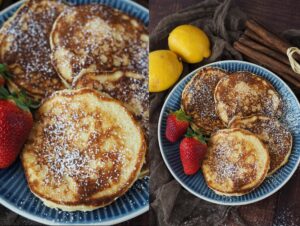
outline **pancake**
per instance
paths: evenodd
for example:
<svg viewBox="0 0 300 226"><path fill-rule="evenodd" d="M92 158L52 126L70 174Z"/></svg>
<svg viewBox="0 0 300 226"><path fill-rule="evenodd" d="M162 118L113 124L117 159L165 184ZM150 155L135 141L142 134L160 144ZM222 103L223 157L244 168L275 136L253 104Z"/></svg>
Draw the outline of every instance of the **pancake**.
<svg viewBox="0 0 300 226"><path fill-rule="evenodd" d="M88 5L90 6L77 7L62 14L55 24L52 34L53 62L60 73L62 78L75 89L86 87L92 88L105 93L122 102L134 115L137 120L142 126L148 139L149 135L149 103L148 80L148 38L147 31L143 25L135 19L121 12L102 5ZM140 175L147 175L149 170L148 164L145 164ZM67 54L70 58L63 58L60 53ZM76 23L70 22L75 15ZM64 63L69 66L66 70ZM96 27L101 24L102 28ZM92 38L90 32L94 33ZM76 45L73 43L82 43Z"/></svg>
<svg viewBox="0 0 300 226"><path fill-rule="evenodd" d="M7 21L0 30L0 62L7 65L12 75L12 80L8 85L11 91L24 90L30 96L36 99L40 99L56 90L64 89L64 86L51 63L50 55L51 53L49 37L54 22L58 16L67 6L57 1L35 0L25 1L25 2L15 14L12 18Z"/></svg>
<svg viewBox="0 0 300 226"><path fill-rule="evenodd" d="M192 118L192 128L195 130L201 130L204 134L209 134L225 127L223 123L219 118L215 110L214 91L216 86L220 79L226 76L226 72L218 68L207 67L201 70L195 75L185 87L182 94L182 98L181 105L184 112Z"/></svg>
<svg viewBox="0 0 300 226"><path fill-rule="evenodd" d="M133 78L128 77L124 76L115 81L113 80L107 79L107 81L101 80L98 82L97 78L101 78L101 76L96 76L90 79L86 76L82 79L76 80L74 88L78 89L81 88L86 87L94 89L100 91L107 96L112 97L122 102L126 107L133 115L137 121L142 127L145 133L145 136L147 143L149 138L149 94L147 86L147 82L145 79ZM145 163L142 168L139 178L142 178L149 175L148 151L147 150L145 161Z"/></svg>
<svg viewBox="0 0 300 226"><path fill-rule="evenodd" d="M290 155L292 147L292 136L290 132L276 119L263 116L253 116L245 118L233 120L230 124L230 128L240 128L248 130L256 135L267 147L269 152L270 158L270 168L268 174L269 175L273 174L276 171L281 167L286 164Z"/></svg>
<svg viewBox="0 0 300 226"><path fill-rule="evenodd" d="M239 196L248 193L260 185L265 178L269 169L270 160L267 148L265 146L256 136L248 131L241 129L224 129L213 134L208 144L208 148L207 153L203 162L202 168L205 180L208 186L219 195L232 196Z"/></svg>
<svg viewBox="0 0 300 226"><path fill-rule="evenodd" d="M21 154L21 158L27 180L31 191L44 202L44 204L52 208L57 208L67 211L89 211L110 204L127 191L137 179L144 161L146 144L142 130L129 111L118 101L91 89L57 91L43 102L36 115L36 119L30 136Z"/></svg>
<svg viewBox="0 0 300 226"><path fill-rule="evenodd" d="M92 88L107 94L112 97L122 102L134 115L136 119L142 126L148 137L149 134L149 102L148 81L147 76L134 74L128 72L124 73L117 73L109 75L98 75L94 73L85 74L84 76L80 76L73 84L73 88L77 88L76 89L85 87Z"/></svg>
<svg viewBox="0 0 300 226"><path fill-rule="evenodd" d="M216 104L216 111L221 120L225 123L228 124L233 117L245 117L253 115L264 115L270 117L274 117L279 118L282 114L282 101L280 96L274 88L269 82L258 76L254 74L245 71L243 72L236 72L229 75L220 80L216 87L214 96Z"/></svg>
<svg viewBox="0 0 300 226"><path fill-rule="evenodd" d="M67 83L71 85L75 78L91 73L93 77L95 75L103 77L107 76L118 77L126 76L133 77L143 77L147 76L148 70L148 36L146 28L137 20L119 11L103 5L97 4L92 5L86 5L74 7L64 11L58 18L55 23L52 30L51 37L52 61L61 78Z"/></svg>
<svg viewBox="0 0 300 226"><path fill-rule="evenodd" d="M142 76L138 77L136 76L130 77L131 73L125 73L124 75L115 77L114 75L106 76L97 75L90 73L80 77L73 82L73 88L77 89L85 87L92 88L96 90L100 91L122 102L127 108L131 112L142 127L145 133L146 140L148 141L149 135L149 102L148 81L146 77ZM149 175L148 152L147 150L146 158L146 162L143 167L140 176L140 178Z"/></svg>

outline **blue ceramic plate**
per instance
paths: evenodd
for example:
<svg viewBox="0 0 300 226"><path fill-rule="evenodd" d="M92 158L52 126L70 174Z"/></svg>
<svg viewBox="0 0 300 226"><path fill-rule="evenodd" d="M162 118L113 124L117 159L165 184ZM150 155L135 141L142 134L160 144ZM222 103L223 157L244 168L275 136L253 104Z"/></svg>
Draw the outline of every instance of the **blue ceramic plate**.
<svg viewBox="0 0 300 226"><path fill-rule="evenodd" d="M203 175L200 171L196 174L192 176L185 176L180 160L179 149L179 142L172 144L166 140L165 136L166 120L168 112L176 110L180 108L181 94L185 86L200 68L191 73L184 78L179 83L171 92L167 98L162 109L159 121L158 132L158 136L161 153L166 164L169 170L175 178L183 187L196 196L213 203L228 205L243 205L259 201L271 195L280 189L291 177L299 165L300 159L300 106L296 97L288 86L276 75L267 69L251 63L239 61L221 61L207 65L201 68L211 66L218 67L231 72L240 71L248 71L256 74L268 80L282 96L284 104L284 114L281 120L283 124L285 124L293 136L293 148L288 163L271 176L266 179L259 187L250 193L239 197L228 197L215 194L206 184Z"/></svg>
<svg viewBox="0 0 300 226"><path fill-rule="evenodd" d="M149 207L149 194L148 190L149 184L149 180L146 178L142 180L138 180L129 191L115 202L107 207L98 209L90 212L74 212L70 213L49 208L43 205L43 203L30 192L19 160L15 164L8 169L4 170L0 170L0 203L15 212L22 216L38 222L50 225L109 225L119 223L128 220L148 211ZM149 18L149 14L148 10L137 4L128 0L70 0L68 2L74 5L96 3L102 3L118 9L139 19L147 26ZM23 2L18 2L0 13L0 27L9 18L13 15L14 11L15 12Z"/></svg>

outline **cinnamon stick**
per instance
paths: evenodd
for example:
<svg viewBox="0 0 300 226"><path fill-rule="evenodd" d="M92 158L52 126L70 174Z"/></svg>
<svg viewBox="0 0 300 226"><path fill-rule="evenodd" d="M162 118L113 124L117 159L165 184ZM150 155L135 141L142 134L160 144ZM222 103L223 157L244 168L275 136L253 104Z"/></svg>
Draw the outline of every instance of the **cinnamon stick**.
<svg viewBox="0 0 300 226"><path fill-rule="evenodd" d="M252 48L273 58L287 65L290 65L289 61L287 56L277 52L263 45L251 40L252 39L247 38L247 36L243 35L242 35L239 40L239 42L247 46L248 47Z"/></svg>
<svg viewBox="0 0 300 226"><path fill-rule="evenodd" d="M253 31L270 45L272 46L279 51L284 54L286 54L287 49L292 46L275 35L268 31L263 27L253 20L247 20L245 24L247 28L251 29Z"/></svg>
<svg viewBox="0 0 300 226"><path fill-rule="evenodd" d="M277 61L272 58L250 48L239 42L235 42L234 44L234 48L238 51L252 59L259 62L270 69L277 72L287 81L291 83L297 87L298 88L300 88L300 76L295 73L291 73L291 69L286 65L282 63Z"/></svg>
<svg viewBox="0 0 300 226"><path fill-rule="evenodd" d="M261 43L270 46L273 50L273 48L286 55L287 53L287 49L292 46L291 44L283 40L274 34L266 30L264 27L253 20L247 20L245 24L246 27L254 32L260 39L264 41L264 42ZM300 61L300 57L299 55L295 55L294 58L298 61ZM253 35L251 33L247 35ZM253 38L255 38L254 35Z"/></svg>
<svg viewBox="0 0 300 226"><path fill-rule="evenodd" d="M244 33L244 34L253 40L256 41L261 44L265 45L271 48L273 48L269 46L271 45L267 45L269 44L267 43L261 38L251 30L250 29L246 29Z"/></svg>

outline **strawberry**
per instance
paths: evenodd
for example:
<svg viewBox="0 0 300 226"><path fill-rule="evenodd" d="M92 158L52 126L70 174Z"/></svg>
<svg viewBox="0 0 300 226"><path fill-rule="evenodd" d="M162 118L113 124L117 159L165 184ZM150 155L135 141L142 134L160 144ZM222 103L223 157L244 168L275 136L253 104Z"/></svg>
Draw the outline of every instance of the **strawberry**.
<svg viewBox="0 0 300 226"><path fill-rule="evenodd" d="M17 94L9 94L7 90L3 87L0 87L0 169L5 168L9 166L15 161L30 133L33 123L33 118L31 113L28 107L30 104L27 100L23 93Z"/></svg>
<svg viewBox="0 0 300 226"><path fill-rule="evenodd" d="M167 139L171 142L175 142L186 133L189 126L190 117L185 115L185 113L180 108L180 110L170 113L167 118L166 130L165 134Z"/></svg>
<svg viewBox="0 0 300 226"><path fill-rule="evenodd" d="M180 156L184 171L185 175L192 175L196 173L200 168L200 164L203 159L205 155L207 150L207 147L204 137L193 132L189 128L189 130L185 138L181 141L180 146Z"/></svg>

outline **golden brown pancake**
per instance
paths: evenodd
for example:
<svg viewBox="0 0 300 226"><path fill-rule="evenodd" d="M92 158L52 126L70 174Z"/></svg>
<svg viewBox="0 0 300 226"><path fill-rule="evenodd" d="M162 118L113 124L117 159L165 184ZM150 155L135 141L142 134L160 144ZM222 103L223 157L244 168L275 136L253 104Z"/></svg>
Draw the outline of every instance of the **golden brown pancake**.
<svg viewBox="0 0 300 226"><path fill-rule="evenodd" d="M140 76L131 74L126 72L117 76L111 75L106 76L98 75L94 73L90 73L83 76L76 80L73 85L73 88L79 88L88 87L103 92L125 104L126 107L133 113L135 117L140 123L147 134L149 133L149 102L148 81L147 76L142 75Z"/></svg>
<svg viewBox="0 0 300 226"><path fill-rule="evenodd" d="M55 22L51 35L52 61L61 78L67 83L71 85L75 78L90 74L100 76L126 76L126 73L130 73L129 77L143 77L147 76L148 66L147 62L148 58L148 34L146 28L138 21L132 17L119 11L103 5L97 4L92 5L85 5L71 8L63 12Z"/></svg>
<svg viewBox="0 0 300 226"><path fill-rule="evenodd" d="M127 108L132 112L137 120L142 126L148 139L149 135L149 103L148 80L148 32L141 22L121 12L102 5L87 5L73 8L63 13L56 22L51 36L53 52L53 62L60 74L62 78L74 88L79 88L88 87L106 93L112 97L124 103ZM148 166L144 165L142 175L147 171Z"/></svg>
<svg viewBox="0 0 300 226"><path fill-rule="evenodd" d="M225 127L223 123L219 118L215 110L214 91L216 86L220 79L226 76L227 74L226 72L218 68L207 67L199 71L189 82L184 89L182 94L182 98L181 102L182 108L186 114L192 117L192 127L196 130L200 130L205 133L209 134Z"/></svg>
<svg viewBox="0 0 300 226"><path fill-rule="evenodd" d="M31 96L40 99L45 96L45 95L64 88L64 86L51 63L50 55L51 53L49 37L54 22L58 16L67 6L57 1L35 0L29 0L31 1L26 1L14 15L14 16L5 23L1 29L0 34L0 59L1 63L7 64L9 69L12 74L12 81L8 84L11 91L19 90L21 89L25 91Z"/></svg>
<svg viewBox="0 0 300 226"><path fill-rule="evenodd" d="M118 101L91 89L79 89L77 90L66 90L56 92L45 100L37 112L36 119L32 131L21 155L22 162L28 183L32 192L44 202L44 204L52 208L59 208L66 211L89 211L110 204L127 191L137 179L144 161L146 149L146 144L142 130L129 111Z"/></svg>
<svg viewBox="0 0 300 226"><path fill-rule="evenodd" d="M269 169L270 159L266 146L254 134L242 129L225 129L219 131L212 135L211 139L209 140L207 153L203 162L202 168L205 180L208 186L218 194L229 196L239 196L248 193L260 185L265 178Z"/></svg>
<svg viewBox="0 0 300 226"><path fill-rule="evenodd" d="M216 104L216 111L218 115L223 122L227 124L231 121L233 117L245 117L253 115L264 115L270 117L274 117L279 118L282 114L282 101L280 96L274 88L269 82L258 76L254 74L244 71L236 72L229 75L220 80L216 87L214 96Z"/></svg>
<svg viewBox="0 0 300 226"><path fill-rule="evenodd" d="M116 99L122 102L126 106L128 110L132 112L135 118L140 124L145 132L146 140L148 140L149 136L149 102L148 81L145 76L136 77L138 76L131 77L126 74L120 77L115 78L111 75L107 77L99 75L91 74L87 74L75 80L73 84L73 88L79 88L88 87L103 92ZM148 154L146 154L146 162L143 167L141 171L141 177L148 175L149 171Z"/></svg>
<svg viewBox="0 0 300 226"><path fill-rule="evenodd" d="M270 158L270 168L268 174L269 175L273 174L276 171L287 162L291 152L292 146L292 136L290 132L276 119L263 116L251 116L244 118L240 119L238 118L233 120L230 124L230 128L240 128L248 130L253 133L261 139L267 147L269 152Z"/></svg>

